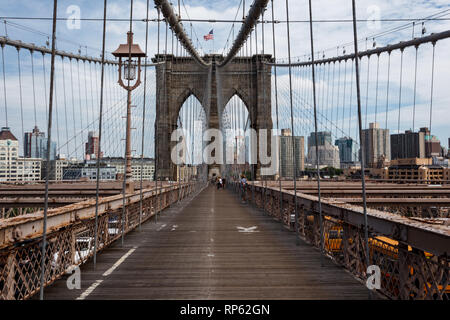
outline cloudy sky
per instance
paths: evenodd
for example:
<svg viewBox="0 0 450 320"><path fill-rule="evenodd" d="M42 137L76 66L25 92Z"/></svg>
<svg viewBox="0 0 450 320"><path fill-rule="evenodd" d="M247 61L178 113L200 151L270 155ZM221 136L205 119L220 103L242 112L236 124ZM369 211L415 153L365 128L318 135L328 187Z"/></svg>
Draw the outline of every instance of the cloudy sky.
<svg viewBox="0 0 450 320"><path fill-rule="evenodd" d="M414 96L414 71L415 48L405 50L402 75L402 95L400 100L400 53L394 52L391 57L390 89L389 99L386 99L388 54L380 56L378 83L379 93L375 93L376 83L377 58L363 59L361 73L363 109L367 107L367 121L375 120L375 105L377 105L377 119L388 119L388 127L393 131L403 131L412 128ZM413 32L412 21L387 21L398 19L423 18L441 13L440 18L450 18L450 3L446 0L358 0L357 4L358 28L361 49L371 48L375 39L377 47L411 39ZM58 5L58 18L70 18L76 16L78 7L81 19L99 19L95 21L82 20L80 26L73 28L71 21L59 20L57 27L58 49L70 52L81 50L83 54L99 57L101 45L103 0L59 0ZM313 7L314 31L315 51L327 57L352 51L351 0L314 0ZM448 84L450 79L450 40L444 40L437 43L435 61L435 84L433 97L432 130L446 147L450 134L447 115L449 108ZM30 56L28 52L20 51L23 110L25 132L34 125L33 105L37 105L37 118L41 128L45 127L45 96L40 92L44 89L40 73L42 66L36 67L35 103L31 94L32 84ZM242 19L242 0L181 0L181 18L202 19ZM421 46L418 53L418 72L416 101L415 128L430 125L432 45ZM293 60L307 60L310 52L309 39L309 12L306 0L289 0L290 19L295 20L291 25L291 43ZM7 34L9 38L45 45L51 30L51 21L47 19L7 19L0 29L0 35ZM192 22L193 41L201 53L223 52L232 27L230 23ZM350 101L351 75L351 64L341 65L341 72L347 71L341 83L330 83L327 76L330 71L327 67L317 70L321 76L318 81L319 90L325 95L338 85L342 92L345 82L347 89L347 98L340 91L341 111L335 111L335 120L344 123L344 132L353 132L354 103ZM108 19L124 19L124 21L107 21L106 50L111 53L120 43L125 43L125 35L129 28L130 0L108 0ZM5 48L5 58L8 96L9 126L21 127L17 53L14 48ZM23 18L51 18L53 1L49 0L0 0L0 16ZM286 23L277 23L275 34L277 45L275 56L281 60L287 57ZM289 89L286 72L283 68L280 72L280 108L286 114L288 104L284 94ZM441 32L450 29L450 20L426 21L426 34ZM149 22L149 57L157 52L157 22ZM144 50L145 40L145 21L134 21L133 26L136 40ZM133 19L142 19L146 18L146 0L134 0ZM274 0L275 20L286 20L285 0ZM300 70L294 70L294 83L300 88L309 86L304 73ZM265 30L265 52L273 54L271 28L268 24ZM324 99L320 110L323 117L333 118L330 104L326 105ZM72 136L70 132L66 134L64 120L60 120L61 141ZM297 109L295 116L303 125L309 114ZM216 40L205 42L202 37L213 29ZM63 84L58 82L57 94L61 105L64 99L62 92ZM148 119L149 139L153 138L153 119ZM149 18L156 18L157 13L151 0ZM422 26L420 22L415 28L414 36L420 37ZM67 61L65 67L57 66L57 73L69 72ZM302 135L311 130L311 118L303 128ZM269 4L265 19L271 19L271 8ZM190 35L191 27L188 21L183 23ZM74 128L69 124L69 130L78 133L81 128ZM407 26L395 32L385 32L401 26ZM259 51L262 49L261 33L259 28ZM73 141L72 148L81 148L81 136L76 147ZM1 111L0 122L4 123L6 116ZM240 27L240 22L234 25L236 35ZM116 103L118 103L124 92L119 92ZM322 129L329 129L324 119ZM36 55L35 64L43 58ZM246 0L246 12L251 2ZM21 129L17 128L17 136L21 136ZM93 121L96 107L90 116ZM178 1L173 1L177 11ZM137 115L135 121L143 121ZM398 124L400 104L400 126ZM382 20L374 23L373 18ZM168 50L172 51L170 40ZM150 109L150 117L155 117ZM94 68L94 74L100 70ZM287 122L279 126L288 126ZM75 97L75 105L79 102ZM111 70L111 80L114 75Z"/></svg>

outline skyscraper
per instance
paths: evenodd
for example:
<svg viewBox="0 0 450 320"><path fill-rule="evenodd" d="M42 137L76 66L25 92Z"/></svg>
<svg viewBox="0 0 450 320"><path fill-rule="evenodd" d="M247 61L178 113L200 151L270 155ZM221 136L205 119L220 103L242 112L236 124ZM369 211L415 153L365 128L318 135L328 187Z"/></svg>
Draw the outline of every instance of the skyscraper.
<svg viewBox="0 0 450 320"><path fill-rule="evenodd" d="M339 149L339 157L341 164L350 164L356 162L356 147L355 142L352 138L348 137L340 137L342 138L335 140L335 144Z"/></svg>
<svg viewBox="0 0 450 320"><path fill-rule="evenodd" d="M391 158L394 159L421 158L425 158L426 153L425 142L425 131L413 132L408 130L404 133L396 134L392 134L390 138L391 148Z"/></svg>
<svg viewBox="0 0 450 320"><path fill-rule="evenodd" d="M338 147L327 143L324 145L320 145L317 147L318 155L318 162L319 166L338 168L340 168L340 153ZM308 163L314 167L317 163L316 156L316 147L311 147L308 152Z"/></svg>
<svg viewBox="0 0 450 320"><path fill-rule="evenodd" d="M319 146L323 146L327 144L332 145L332 139L331 132L323 131L325 132L318 132L317 135L318 144ZM310 148L315 147L316 143L315 142L315 134L313 131L308 138L308 150L309 152Z"/></svg>
<svg viewBox="0 0 450 320"><path fill-rule="evenodd" d="M24 135L24 158L37 158L46 159L47 155L47 144L48 140L45 136L45 132L40 132L39 127L35 126L32 132L26 132ZM50 160L54 160L56 157L56 143L52 141L51 145Z"/></svg>
<svg viewBox="0 0 450 320"><path fill-rule="evenodd" d="M438 157L440 156L442 151L441 147L440 142L436 136L432 135L431 134L428 128L425 127L420 129L420 132L423 132L425 136L425 157L427 158Z"/></svg>
<svg viewBox="0 0 450 320"><path fill-rule="evenodd" d="M279 165L279 176L287 178L292 178L294 175L293 162L294 160L293 143L292 139L294 139L295 148L296 174L297 178L304 169L305 156L304 155L304 137L300 136L292 137L291 129L283 129L280 136L278 137L279 141L278 140L280 158Z"/></svg>
<svg viewBox="0 0 450 320"><path fill-rule="evenodd" d="M389 129L381 129L378 123L370 123L369 128L362 130L362 137L360 153L360 160L364 154L365 163L367 167L374 167L383 157L386 161L390 161L391 157L390 138L389 133Z"/></svg>
<svg viewBox="0 0 450 320"><path fill-rule="evenodd" d="M96 132L92 131L91 130L88 134L88 142L86 142L85 147L85 157L87 160L94 159L98 158L98 157L102 158L103 156L103 152L100 152L100 156L98 153L99 138Z"/></svg>
<svg viewBox="0 0 450 320"><path fill-rule="evenodd" d="M331 132L323 131L325 132L318 132L317 135L319 159L319 166L329 166L333 167L340 168L339 149L332 144L332 137ZM316 165L316 140L315 133L311 132L310 136L308 138L308 157L307 155L308 164L312 165Z"/></svg>

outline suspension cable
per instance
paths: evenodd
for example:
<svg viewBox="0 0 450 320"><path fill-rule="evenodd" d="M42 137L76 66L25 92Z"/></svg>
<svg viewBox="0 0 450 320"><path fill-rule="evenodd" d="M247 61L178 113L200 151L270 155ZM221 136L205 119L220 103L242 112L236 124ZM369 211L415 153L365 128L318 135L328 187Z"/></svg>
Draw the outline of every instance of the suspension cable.
<svg viewBox="0 0 450 320"><path fill-rule="evenodd" d="M398 110L398 119L397 138L397 146L399 146L400 132L401 109L402 100L402 96L403 74L403 68L404 52L405 51L401 50L401 54L400 71L399 90ZM398 151L396 152L399 152L399 150L397 149Z"/></svg>
<svg viewBox="0 0 450 320"><path fill-rule="evenodd" d="M367 72L366 91L366 96L365 115L365 128L367 128L368 122L367 124L368 118L368 113L369 95L369 89L370 71L370 56L368 56L367 67Z"/></svg>
<svg viewBox="0 0 450 320"><path fill-rule="evenodd" d="M69 58L70 77L71 89L71 94L72 108L73 126L73 130L75 138L75 146L77 146L76 131L76 118L75 107L74 94L73 77L73 73L72 60L73 59ZM76 157L78 157L78 153L76 153Z"/></svg>
<svg viewBox="0 0 450 320"><path fill-rule="evenodd" d="M318 136L317 110L316 95L315 71L314 56L314 41L313 34L312 11L312 4L311 0L309 0L310 31L311 51L311 56L312 62L311 66L312 70L312 79L313 93L314 115L315 139L316 162L317 176L318 197L319 213L320 228L321 248L321 265L323 266L324 241L323 236L323 221L322 210L321 195L320 174ZM296 217L297 222L298 217ZM294 155L295 158L295 152Z"/></svg>
<svg viewBox="0 0 450 320"><path fill-rule="evenodd" d="M4 100L5 118L5 126L8 127L8 113L7 100L6 81L5 70L5 66L4 59L5 61L4 54L4 48L5 44L3 43L1 44L2 54L2 64L3 78L3 82Z"/></svg>
<svg viewBox="0 0 450 320"><path fill-rule="evenodd" d="M46 163L46 168L45 199L44 204L43 227L42 249L41 252L41 264L40 287L40 300L44 299L45 270L46 250L47 223L49 188L49 170L48 170L50 162L51 144L52 117L53 95L54 72L55 62L55 51L56 29L57 7L57 0L54 0L53 11L52 43L51 69L50 78L49 112L48 121L48 133Z"/></svg>
<svg viewBox="0 0 450 320"><path fill-rule="evenodd" d="M106 26L107 4L107 0L104 0L103 21L102 47L101 60L102 58L101 67L100 101L99 110L98 143L97 147L96 172L96 196L95 213L94 250L94 258L93 256L94 269L95 271L96 265L97 252L98 244L98 212L99 200L100 178L100 162L102 135L103 107L104 91L103 93L104 88L105 50Z"/></svg>
<svg viewBox="0 0 450 320"><path fill-rule="evenodd" d="M354 43L354 51L356 56L355 61L356 82L357 92L358 115L359 135L360 141L362 154L361 159L361 179L362 185L363 207L364 216L365 244L365 248L366 252L365 257L367 267L370 265L370 255L368 239L368 231L367 208L366 194L365 175L365 147L363 139L361 107L360 77L358 50L357 32L356 17L356 7L355 0L352 0L353 25ZM369 298L372 296L369 290Z"/></svg>
<svg viewBox="0 0 450 320"><path fill-rule="evenodd" d="M18 66L18 72L19 78L18 76L19 84L19 94L20 104L21 116L21 120L22 138L24 135L24 129L23 110L23 104L22 85L21 64L20 59L20 48L17 48Z"/></svg>
<svg viewBox="0 0 450 320"><path fill-rule="evenodd" d="M32 86L33 98L34 116L34 123L36 127L37 125L37 118L36 103L35 84L34 65L34 59L33 50L30 50L31 61L32 79ZM37 143L37 138L36 141Z"/></svg>
<svg viewBox="0 0 450 320"><path fill-rule="evenodd" d="M277 136L278 135L280 134L279 128L280 130L279 123L279 111L278 90L277 67L278 66L273 66L274 72L274 85L276 117ZM273 58L275 62L276 60L276 41L275 37L274 8L274 0L271 0L272 26L272 38ZM279 184L280 204L280 216L282 215L283 209L282 189L281 176L281 172L279 172L278 175ZM279 154L279 159L278 157L277 161L281 161L281 154Z"/></svg>
<svg viewBox="0 0 450 320"><path fill-rule="evenodd" d="M63 92L64 108L65 120L65 124L66 140L69 140L68 127L67 111L66 92L65 78L64 63L64 59L65 58L61 57L61 64L63 83ZM69 154L69 144L66 144L67 154Z"/></svg>
<svg viewBox="0 0 450 320"><path fill-rule="evenodd" d="M378 103L379 91L379 78L380 60L380 54L378 54L377 57L377 65L376 82L376 88L375 105L375 118L374 122L376 123L377 121Z"/></svg>
<svg viewBox="0 0 450 320"><path fill-rule="evenodd" d="M431 133L432 125L432 116L433 106L434 88L435 69L435 54L436 42L433 42L433 46L432 63L432 71L431 88L430 107L430 114L429 129Z"/></svg>
<svg viewBox="0 0 450 320"><path fill-rule="evenodd" d="M144 89L143 100L142 123L142 133L141 154L140 187L140 199L139 204L140 208L139 223L139 231L141 231L142 216L143 200L143 168L144 156L145 134L145 127L146 105L146 96L147 74L147 68L144 68ZM148 63L147 62L148 40L148 26L149 4L149 0L147 0L146 13L146 20L147 18L146 26L145 39L146 37L145 44L145 59L144 64Z"/></svg>
<svg viewBox="0 0 450 320"><path fill-rule="evenodd" d="M390 78L391 60L391 52L389 52L388 59L388 70L387 85L386 96L386 100L385 119L385 129L387 129L388 117L389 100L390 86Z"/></svg>
<svg viewBox="0 0 450 320"><path fill-rule="evenodd" d="M291 139L293 154L293 171L294 193L294 205L295 221L296 243L299 244L298 216L297 205L297 186L296 181L297 177L296 170L297 166L296 157L296 148L294 140L295 135L293 105L292 80L292 76L291 57L291 45L290 34L289 11L289 0L285 0L286 2L286 20L288 21L286 25L287 33L288 54L289 70L289 93L290 111L291 121L292 139Z"/></svg>

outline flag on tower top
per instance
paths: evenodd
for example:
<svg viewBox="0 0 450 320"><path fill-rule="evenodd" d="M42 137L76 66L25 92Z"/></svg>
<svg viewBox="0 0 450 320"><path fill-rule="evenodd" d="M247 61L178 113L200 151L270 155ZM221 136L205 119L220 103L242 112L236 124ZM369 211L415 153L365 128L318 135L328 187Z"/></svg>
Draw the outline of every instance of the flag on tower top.
<svg viewBox="0 0 450 320"><path fill-rule="evenodd" d="M213 31L213 28L208 34L204 36L204 40L206 41L215 39L214 38Z"/></svg>

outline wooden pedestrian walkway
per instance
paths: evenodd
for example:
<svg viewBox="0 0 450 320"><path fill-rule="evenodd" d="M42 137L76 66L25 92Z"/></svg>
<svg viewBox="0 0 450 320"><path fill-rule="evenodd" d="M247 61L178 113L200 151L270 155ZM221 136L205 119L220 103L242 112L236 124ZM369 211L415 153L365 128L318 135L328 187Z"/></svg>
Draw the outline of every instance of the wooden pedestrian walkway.
<svg viewBox="0 0 450 320"><path fill-rule="evenodd" d="M143 225L141 231L136 230L126 236L124 246L118 241L98 255L96 271L91 262L81 267L81 289L68 290L65 278L59 280L45 290L45 299L239 299L367 299L368 292L364 285L352 277L349 273L326 258L321 268L319 250L302 242L297 247L294 233L286 229L261 211L239 201L238 197L229 191L208 187L199 194L163 212L156 223L152 220Z"/></svg>

